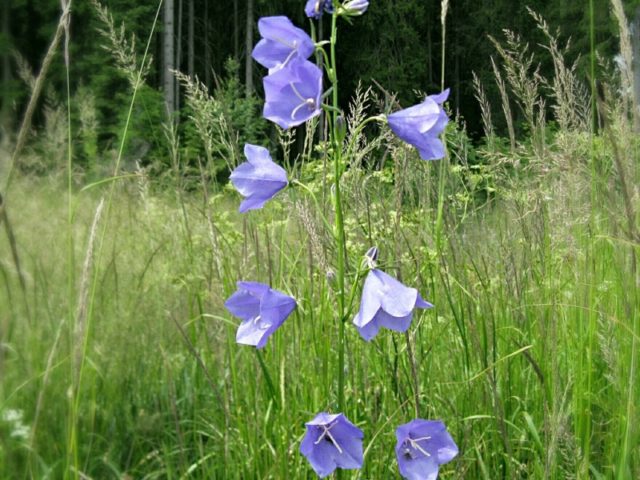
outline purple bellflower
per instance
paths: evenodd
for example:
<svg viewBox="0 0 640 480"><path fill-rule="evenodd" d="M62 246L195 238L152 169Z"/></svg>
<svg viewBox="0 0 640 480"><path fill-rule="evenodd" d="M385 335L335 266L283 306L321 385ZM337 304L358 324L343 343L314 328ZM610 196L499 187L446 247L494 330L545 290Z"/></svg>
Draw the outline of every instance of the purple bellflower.
<svg viewBox="0 0 640 480"><path fill-rule="evenodd" d="M230 175L230 179L235 187L245 198L240 206L239 211L243 213L249 210L262 208L265 203L272 198L281 190L288 185L286 171L281 167L273 162L267 148L250 144L245 144L244 151L247 161L239 165Z"/></svg>
<svg viewBox="0 0 640 480"><path fill-rule="evenodd" d="M437 480L439 466L452 460L459 452L458 448L442 422L420 419L416 419L408 423L400 426L396 430L397 443L395 449L400 473L406 480Z"/></svg>
<svg viewBox="0 0 640 480"><path fill-rule="evenodd" d="M305 7L305 13L307 17L315 19L319 19L323 15L323 10L328 13L333 13L333 5L332 0L308 0Z"/></svg>
<svg viewBox="0 0 640 480"><path fill-rule="evenodd" d="M337 468L346 469L357 469L362 467L363 461L363 432L349 421L343 414L330 414L322 412L315 416L313 420L306 423L307 430L300 447L300 451L308 460L314 470L321 479L329 475Z"/></svg>
<svg viewBox="0 0 640 480"><path fill-rule="evenodd" d="M237 343L254 346L260 349L264 347L269 337L277 330L296 307L296 301L292 298L279 291L272 289L267 285L261 283L241 281L237 283L238 289L225 303L225 307L235 316L243 320L237 331L236 338Z"/></svg>
<svg viewBox="0 0 640 480"><path fill-rule="evenodd" d="M423 299L417 290L406 286L384 272L375 268L369 271L364 283L360 308L353 321L362 337L367 341L375 337L382 326L395 331L404 332L409 328L413 315L414 308L430 308L434 306Z"/></svg>
<svg viewBox="0 0 640 480"><path fill-rule="evenodd" d="M322 79L324 73L313 63L308 61L296 60L291 62L286 66L265 77L263 81L266 100L263 112L264 117L279 125L284 130L301 124L321 113Z"/></svg>
<svg viewBox="0 0 640 480"><path fill-rule="evenodd" d="M285 16L261 17L258 22L258 28L262 38L253 49L252 56L258 63L269 69L270 73L285 66L294 59L306 59L314 53L315 47L314 43L307 33L293 24L290 19Z"/></svg>
<svg viewBox="0 0 640 480"><path fill-rule="evenodd" d="M444 130L449 120L447 114L441 105L447 100L449 93L448 89L439 94L428 96L422 103L391 114L387 116L388 123L393 132L404 141L416 147L422 160L435 160L443 158L445 154L443 143L438 137Z"/></svg>

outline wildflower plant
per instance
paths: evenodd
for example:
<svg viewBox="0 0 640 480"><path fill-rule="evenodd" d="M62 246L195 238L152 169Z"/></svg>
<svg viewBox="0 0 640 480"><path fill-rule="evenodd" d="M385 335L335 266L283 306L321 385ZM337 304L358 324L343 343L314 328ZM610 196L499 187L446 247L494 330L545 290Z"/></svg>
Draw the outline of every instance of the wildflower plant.
<svg viewBox="0 0 640 480"><path fill-rule="evenodd" d="M283 323L296 307L295 299L281 292L272 289L267 285L257 282L248 282L240 281L238 285L238 289L225 303L225 307L234 315L243 320L237 331L236 339L237 343L254 346L259 349L264 347L268 339Z"/></svg>
<svg viewBox="0 0 640 480"><path fill-rule="evenodd" d="M372 122L387 125L402 140L416 147L423 160L435 160L445 157L445 148L439 137L447 125L448 117L443 107L450 91L428 96L421 104L387 115L364 116L348 128L351 134L347 138L345 116L338 103L338 69L336 53L339 18L347 20L363 15L369 7L368 0L309 0L303 7L312 24L310 36L284 16L262 17L258 23L261 38L252 53L253 59L269 70L263 81L265 94L264 117L286 130L303 124L325 112L328 130L328 141L323 146L332 165L331 186L332 220L328 219L319 208L319 213L331 234L336 258L331 268L335 298L335 322L337 329L335 398L326 400L338 412L345 412L345 357L346 329L350 318L361 336L368 341L376 337L382 327L395 332L405 332L417 390L417 378L408 332L416 309L428 309L434 306L423 298L417 289L406 285L377 267L378 249L374 246L366 253L359 268L353 273L347 261L344 204L340 181L348 168L355 167L359 140L365 127ZM307 430L299 448L319 477L326 477L336 470L361 468L364 461L363 446L364 432L340 413L319 412L306 426ZM239 282L237 291L224 303L228 310L243 321L237 331L236 342L261 348L297 306L295 300L267 285L255 282ZM453 459L458 449L441 422L417 419L398 427L396 450L400 472L405 478L431 480L436 478L439 465ZM284 170L273 162L266 148L247 144L244 151L248 161L233 171L231 181L245 198L240 207L241 212L262 208L266 202L289 184ZM316 42L314 22L326 13L331 15L330 40ZM320 205L312 190L294 178L291 182L312 198L314 204ZM324 59L323 69L308 60L315 51ZM361 293L360 308L354 313L357 293ZM415 410L418 417L420 398L416 392ZM269 386L271 381L263 363L260 359Z"/></svg>
<svg viewBox="0 0 640 480"><path fill-rule="evenodd" d="M307 458L315 472L321 479L331 474L336 468L347 469L359 469L363 463L363 432L349 421L343 414L330 414L322 412L306 423L307 431L300 445L300 452Z"/></svg>
<svg viewBox="0 0 640 480"><path fill-rule="evenodd" d="M288 184L286 172L282 167L274 163L267 149L256 145L246 144L243 150L248 161L238 166L230 175L230 180L239 192L246 198L240 205L239 211L243 213L249 210L262 208L266 202L272 198Z"/></svg>

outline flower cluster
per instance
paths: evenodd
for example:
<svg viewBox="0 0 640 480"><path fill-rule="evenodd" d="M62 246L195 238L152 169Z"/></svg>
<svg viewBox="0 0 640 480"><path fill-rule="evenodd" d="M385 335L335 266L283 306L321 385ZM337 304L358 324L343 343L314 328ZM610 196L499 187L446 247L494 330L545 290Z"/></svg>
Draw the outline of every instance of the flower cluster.
<svg viewBox="0 0 640 480"><path fill-rule="evenodd" d="M312 468L321 479L334 472L336 468L347 469L357 469L363 466L363 443L364 433L342 414L329 414L322 411L306 424L307 431L300 445L300 451L308 460ZM397 427L396 432L397 443L395 450L400 473L406 480L436 480L440 466L452 460L458 453L458 448L441 421L426 420L418 418Z"/></svg>
<svg viewBox="0 0 640 480"><path fill-rule="evenodd" d="M285 130L299 125L320 114L321 110L322 80L322 70L313 63L307 60L315 50L315 45L311 38L301 29L295 26L287 17L282 16L262 17L257 24L262 38L252 52L252 57L259 63L269 69L269 74L263 80L266 99L263 113L265 118L274 122Z"/></svg>
<svg viewBox="0 0 640 480"><path fill-rule="evenodd" d="M263 116L284 129L295 127L319 115L323 107L323 71L308 59L322 43L316 45L309 35L284 16L262 17L257 24L261 38L253 50L252 57L269 71L263 80L265 99ZM372 247L366 254L351 291L355 293L360 277L366 273L358 311L353 318L353 323L363 339L370 342L383 327L399 333L409 330L415 310L433 308L432 304L424 300L416 288L409 287L376 267L378 248ZM299 448L320 479L330 475L337 469L357 469L362 467L364 459L363 446L364 432L340 413L333 414L322 412L306 423L306 433ZM297 307L295 299L263 283L239 281L237 290L224 303L231 314L241 319L236 335L237 343L262 348ZM452 460L458 453L458 448L442 422L417 418L396 428L397 443L395 449L400 475L409 480L436 480L439 466ZM391 129L400 139L416 147L421 158L427 160L443 158L446 150L440 138L449 120L443 106L450 92L446 90L440 94L428 96L422 103L375 119L385 120ZM259 209L288 185L287 172L272 160L268 150L262 146L246 144L244 150L246 160L231 173L230 181L244 198L240 205L240 212ZM364 14L369 6L369 0L308 0L304 11L310 19L319 19L324 12L337 16L354 17ZM335 116L332 128L340 131L341 114ZM332 138L339 143L345 139L339 132ZM335 67L330 70L329 78L335 84ZM335 113L339 110L335 104L331 107ZM352 313L351 306L343 318Z"/></svg>

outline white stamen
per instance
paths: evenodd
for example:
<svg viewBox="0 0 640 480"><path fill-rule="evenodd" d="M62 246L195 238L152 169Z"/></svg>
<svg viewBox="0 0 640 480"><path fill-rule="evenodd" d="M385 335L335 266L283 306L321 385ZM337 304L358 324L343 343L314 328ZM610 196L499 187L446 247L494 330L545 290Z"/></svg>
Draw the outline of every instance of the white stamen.
<svg viewBox="0 0 640 480"><path fill-rule="evenodd" d="M413 448L419 451L425 455L425 456L429 457L432 456L417 443L417 442L431 439L431 437L429 436L424 436L426 437L422 437L414 439L409 438L407 439Z"/></svg>
<svg viewBox="0 0 640 480"><path fill-rule="evenodd" d="M330 425L329 426L325 425L320 425L321 428L323 428L323 432L314 444L317 445L326 437L331 441L341 455L343 451L335 439L332 435L329 430L338 423L336 421Z"/></svg>
<svg viewBox="0 0 640 480"><path fill-rule="evenodd" d="M305 102L309 99L304 98L300 93L295 86L296 85L292 82L289 83L296 96L303 102Z"/></svg>
<svg viewBox="0 0 640 480"><path fill-rule="evenodd" d="M295 50L297 47L297 41L294 41L293 44L289 43L285 40L282 39L278 37L276 37L272 40L283 45L290 48Z"/></svg>
<svg viewBox="0 0 640 480"><path fill-rule="evenodd" d="M254 324L258 324L259 320L260 322L261 316L259 315L253 320L254 322Z"/></svg>
<svg viewBox="0 0 640 480"><path fill-rule="evenodd" d="M296 55L297 51L295 48L294 48L288 55L283 62L279 64L278 69L284 68L291 59ZM298 43L296 42L298 41L294 41L294 44Z"/></svg>
<svg viewBox="0 0 640 480"><path fill-rule="evenodd" d="M309 98L309 99L304 100L304 102L299 105L292 111L291 115L291 119L295 121L295 116L300 109L306 106L310 108L310 109L314 109L315 105L315 101L313 99Z"/></svg>

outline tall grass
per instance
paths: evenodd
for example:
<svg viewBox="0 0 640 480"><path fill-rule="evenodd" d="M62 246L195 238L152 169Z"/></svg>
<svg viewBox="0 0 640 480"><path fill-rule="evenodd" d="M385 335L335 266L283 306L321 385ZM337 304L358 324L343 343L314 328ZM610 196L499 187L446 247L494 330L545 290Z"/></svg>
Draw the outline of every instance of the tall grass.
<svg viewBox="0 0 640 480"><path fill-rule="evenodd" d="M141 169L124 178L69 190L69 205L57 180L17 176L11 191L11 205L21 207L14 225L26 278L27 304L20 299L20 278L5 238L0 258L0 478L312 478L312 471L298 452L304 422L320 410L334 410L339 333L335 325L335 244L321 217L332 210L326 179L329 174L308 143L298 156L289 150L291 137L283 137L286 165L296 164L294 175L314 192L319 210L304 189L294 185L265 209L240 218L236 198L228 189L210 190L207 171L217 152L210 139L207 118L202 116L200 134L207 153L198 194L184 190L179 154L172 149L174 192L158 186ZM556 78L527 83L519 74L535 67L510 35L497 63L504 112L511 116L510 103L525 110L533 137L509 140L513 148L501 148L501 138L486 144L482 169L472 163L461 125L447 131L450 157L443 169L420 161L414 152L385 133L370 141L355 130L358 158L342 178L346 253L343 268L352 276L362 254L374 243L380 248L380 266L419 289L436 308L418 314L406 339L387 331L366 345L347 322L345 331L343 412L365 432L365 467L359 472L343 474L343 478L396 478L394 427L416 415L444 420L461 450L459 458L441 469L441 478L496 479L637 478L640 474L636 373L639 307L634 262L639 239L633 236L637 212L624 207L637 199L637 170L629 167L640 146L632 133L632 115L613 115L626 107L615 95L604 99L609 130L593 131L587 114L574 121L569 112L592 112L592 99L573 71L557 58ZM263 281L297 298L299 307L261 353L235 343L236 322L222 307L239 279ZM200 114L217 111L191 78L180 78ZM535 111L548 101L563 128L549 135ZM370 91L359 92L351 111L354 117L382 102ZM365 165L381 147L387 151L375 169ZM549 49L560 55L554 35L548 35ZM484 101L486 123L497 113ZM542 99L542 83L555 91ZM69 335L60 334L66 318Z"/></svg>

